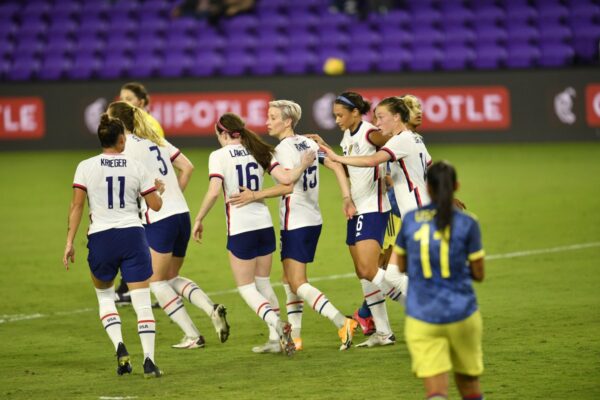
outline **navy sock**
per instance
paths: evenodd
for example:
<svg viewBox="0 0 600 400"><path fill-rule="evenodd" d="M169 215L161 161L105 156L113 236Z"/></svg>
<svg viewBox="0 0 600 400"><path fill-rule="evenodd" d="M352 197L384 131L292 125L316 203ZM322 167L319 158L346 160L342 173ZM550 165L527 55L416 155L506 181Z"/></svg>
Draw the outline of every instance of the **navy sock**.
<svg viewBox="0 0 600 400"><path fill-rule="evenodd" d="M371 312L367 304L364 300L361 306L358 310L358 315L362 318L367 318L372 316Z"/></svg>

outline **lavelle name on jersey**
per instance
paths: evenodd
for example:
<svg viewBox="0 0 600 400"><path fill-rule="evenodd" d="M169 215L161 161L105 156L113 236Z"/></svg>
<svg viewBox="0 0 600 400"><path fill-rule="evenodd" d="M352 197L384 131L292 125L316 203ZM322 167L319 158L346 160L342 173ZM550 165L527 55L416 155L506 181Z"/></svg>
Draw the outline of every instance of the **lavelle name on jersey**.
<svg viewBox="0 0 600 400"><path fill-rule="evenodd" d="M127 160L125 159L108 159L102 158L100 159L101 163L101 166L114 167L127 167Z"/></svg>
<svg viewBox="0 0 600 400"><path fill-rule="evenodd" d="M231 149L230 148L229 153L231 156L231 157L235 157L248 156L249 154L246 149Z"/></svg>

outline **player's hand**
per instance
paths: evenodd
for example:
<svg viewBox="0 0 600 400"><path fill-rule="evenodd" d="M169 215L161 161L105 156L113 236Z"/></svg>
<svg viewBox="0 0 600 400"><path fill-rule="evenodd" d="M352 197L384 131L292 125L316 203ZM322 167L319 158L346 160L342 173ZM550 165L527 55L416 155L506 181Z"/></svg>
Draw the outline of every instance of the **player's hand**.
<svg viewBox="0 0 600 400"><path fill-rule="evenodd" d="M339 156L336 154L334 150L328 147L320 146L320 150L324 152L327 155L325 156L331 160L331 161L338 162L338 160Z"/></svg>
<svg viewBox="0 0 600 400"><path fill-rule="evenodd" d="M351 197L345 197L343 200L343 212L347 220L351 220L356 213L356 211L357 211L354 203Z"/></svg>
<svg viewBox="0 0 600 400"><path fill-rule="evenodd" d="M196 220L193 227L192 231L192 235L195 241L199 243L201 243L202 236L203 230L203 225L201 221L197 220Z"/></svg>
<svg viewBox="0 0 600 400"><path fill-rule="evenodd" d="M462 201L456 198L454 198L453 202L455 206L461 210L466 210L467 207L466 206Z"/></svg>
<svg viewBox="0 0 600 400"><path fill-rule="evenodd" d="M240 207L255 201L256 197L254 192L243 186L239 186L240 193L231 195L227 203Z"/></svg>
<svg viewBox="0 0 600 400"><path fill-rule="evenodd" d="M66 270L69 270L69 259L71 263L75 263L75 251L73 246L72 243L67 243L65 247L65 249L63 257L63 265L65 266Z"/></svg>
<svg viewBox="0 0 600 400"><path fill-rule="evenodd" d="M165 185L163 181L157 178L154 183L156 188L161 195L164 193L165 189Z"/></svg>
<svg viewBox="0 0 600 400"><path fill-rule="evenodd" d="M302 135L304 136L315 141L315 142L321 146L326 147L331 147L317 134L310 133L308 134Z"/></svg>
<svg viewBox="0 0 600 400"><path fill-rule="evenodd" d="M301 166L302 164L303 169L305 169L312 165L314 161L316 158L316 152L311 150L310 150L303 153L301 161Z"/></svg>
<svg viewBox="0 0 600 400"><path fill-rule="evenodd" d="M384 181L385 179L386 189L387 190L388 190L394 186L394 183L390 175L386 175Z"/></svg>

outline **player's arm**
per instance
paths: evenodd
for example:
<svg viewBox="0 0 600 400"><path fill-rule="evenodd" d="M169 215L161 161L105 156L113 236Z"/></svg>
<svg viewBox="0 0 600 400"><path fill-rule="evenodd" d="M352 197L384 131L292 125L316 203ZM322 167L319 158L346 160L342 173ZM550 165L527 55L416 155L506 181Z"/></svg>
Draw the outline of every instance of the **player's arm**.
<svg viewBox="0 0 600 400"><path fill-rule="evenodd" d="M202 222L214 205L221 191L223 182L222 178L218 177L211 177L208 189L203 199L199 210L194 222L192 233L194 240L200 243L202 238L203 228Z"/></svg>
<svg viewBox="0 0 600 400"><path fill-rule="evenodd" d="M68 271L69 268L69 262L74 263L75 250L73 246L73 242L80 224L87 192L86 190L80 187L74 187L72 200L70 206L68 220L68 226L65 250L63 256L63 264Z"/></svg>
<svg viewBox="0 0 600 400"><path fill-rule="evenodd" d="M178 183L180 188L182 192L186 189L192 174L194 170L194 166L190 160L182 153L179 153L176 157L172 162L174 167L179 170L178 179Z"/></svg>
<svg viewBox="0 0 600 400"><path fill-rule="evenodd" d="M297 167L291 169L287 169L283 168L278 164L271 169L270 174L272 176L281 184L286 185L294 184L300 177L307 168L312 165L316 157L316 152L312 151L307 151L303 153L301 160L301 164Z"/></svg>
<svg viewBox="0 0 600 400"><path fill-rule="evenodd" d="M387 142L393 135L392 134L388 135L383 134L381 130L373 130L369 132L368 131L367 137L369 141L373 144L378 147L383 147Z"/></svg>
<svg viewBox="0 0 600 400"><path fill-rule="evenodd" d="M327 168L333 171L335 175L342 194L343 200L343 212L347 219L351 219L356 212L356 208L351 197L350 185L346 175L346 171L343 165L339 163L332 161L328 157L324 157L323 161L323 165Z"/></svg>
<svg viewBox="0 0 600 400"><path fill-rule="evenodd" d="M484 258L482 257L480 258L469 262L471 273L471 275L472 279L478 282L482 282L484 279Z"/></svg>
<svg viewBox="0 0 600 400"><path fill-rule="evenodd" d="M160 194L164 193L164 184L160 179L155 179L155 186L152 188L141 193L145 200L148 207L154 211L159 211L162 207L163 203Z"/></svg>
<svg viewBox="0 0 600 400"><path fill-rule="evenodd" d="M259 191L252 191L245 187L240 187L240 192L237 194L233 194L227 202L231 204L240 207L253 202L261 201L266 198L270 198L283 196L293 192L293 184L285 185L281 184L276 185Z"/></svg>
<svg viewBox="0 0 600 400"><path fill-rule="evenodd" d="M341 164L359 167L374 167L391 159L393 157L386 151L380 150L374 154L367 156L340 156L336 154L333 150L325 147L321 147L321 151L322 150L327 153L327 156L333 161L341 163Z"/></svg>

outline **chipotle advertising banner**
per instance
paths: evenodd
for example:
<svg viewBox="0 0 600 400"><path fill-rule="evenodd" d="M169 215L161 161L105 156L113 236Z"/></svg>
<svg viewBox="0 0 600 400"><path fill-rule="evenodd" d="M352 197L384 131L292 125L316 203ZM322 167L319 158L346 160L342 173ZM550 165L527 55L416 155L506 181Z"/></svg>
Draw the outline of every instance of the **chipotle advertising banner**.
<svg viewBox="0 0 600 400"><path fill-rule="evenodd" d="M372 102L373 106L377 105L383 98L409 93L417 97L421 101L423 112L423 124L421 130L426 131L453 131L476 130L500 130L510 128L511 119L510 96L508 89L502 86L462 86L458 87L430 87L426 88L412 87L383 88L379 89L367 88L353 89Z"/></svg>
<svg viewBox="0 0 600 400"><path fill-rule="evenodd" d="M38 97L0 97L0 140L21 140L25 139L29 140L42 138L46 130L44 112L44 102L42 98Z"/></svg>
<svg viewBox="0 0 600 400"><path fill-rule="evenodd" d="M218 116L229 111L242 115L248 127L260 134L266 134L265 123L269 100L286 99L296 101L302 108L302 117L296 129L298 133L317 132L331 143L339 143L341 134L332 115L332 104L338 94L348 90L358 91L375 104L385 97L412 93L423 102L424 122L420 130L428 143L521 142L565 141L597 141L600 137L600 68L570 68L502 71L473 71L325 76L223 77L168 79L150 79L142 81L151 96L149 111L160 121L169 140L179 147L196 146L218 147L213 128ZM63 149L97 149L99 144L95 133L100 115L118 95L121 86L130 80L110 81L80 81L3 83L0 90L0 150Z"/></svg>

